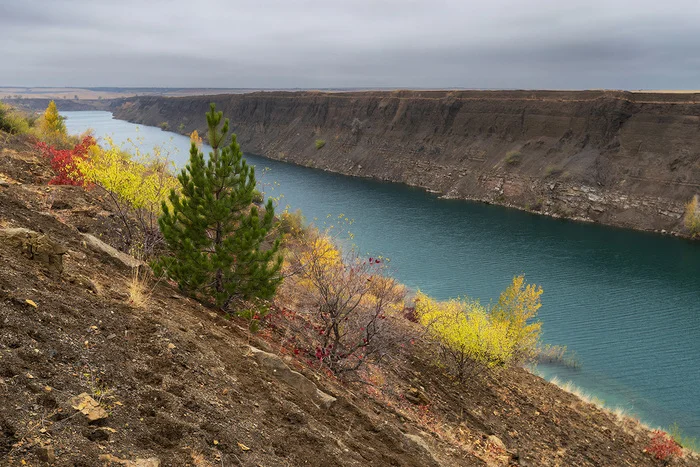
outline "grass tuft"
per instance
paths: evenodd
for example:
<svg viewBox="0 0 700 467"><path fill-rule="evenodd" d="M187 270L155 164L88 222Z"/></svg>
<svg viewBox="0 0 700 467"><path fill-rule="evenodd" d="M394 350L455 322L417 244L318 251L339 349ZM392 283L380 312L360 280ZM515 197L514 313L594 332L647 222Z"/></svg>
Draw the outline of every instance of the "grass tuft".
<svg viewBox="0 0 700 467"><path fill-rule="evenodd" d="M134 308L141 309L146 308L150 302L151 292L148 287L149 278L145 272L141 271L139 267L137 267L132 269L131 277L128 283L129 304Z"/></svg>

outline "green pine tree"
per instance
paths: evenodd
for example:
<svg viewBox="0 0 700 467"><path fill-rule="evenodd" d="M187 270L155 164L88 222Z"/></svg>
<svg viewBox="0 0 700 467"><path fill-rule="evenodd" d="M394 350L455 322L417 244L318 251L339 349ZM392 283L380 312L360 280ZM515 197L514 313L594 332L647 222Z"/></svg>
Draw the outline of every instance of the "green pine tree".
<svg viewBox="0 0 700 467"><path fill-rule="evenodd" d="M209 143L213 149L206 161L196 144L192 142L189 162L178 177L182 192L172 191L169 198L172 206L162 204L163 213L159 220L160 228L170 251L169 255L162 257L154 264L156 273L163 272L177 283L181 289L215 303L226 311L234 299L271 298L281 280L280 271L283 258L279 255L280 235L273 232L274 212L272 201L268 200L263 213L253 203L256 185L254 169L246 163L234 133L229 146L223 146L229 131L228 119L220 126L223 114L216 111L213 102L207 117Z"/></svg>

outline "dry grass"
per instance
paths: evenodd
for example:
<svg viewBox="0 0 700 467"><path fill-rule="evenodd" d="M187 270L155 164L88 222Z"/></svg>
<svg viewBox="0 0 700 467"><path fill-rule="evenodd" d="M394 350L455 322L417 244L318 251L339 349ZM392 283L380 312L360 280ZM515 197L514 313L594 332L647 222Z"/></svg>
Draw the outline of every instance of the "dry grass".
<svg viewBox="0 0 700 467"><path fill-rule="evenodd" d="M146 308L149 304L152 291L149 287L150 278L146 272L137 267L132 269L132 273L127 285L129 298L129 303L133 308L142 309Z"/></svg>

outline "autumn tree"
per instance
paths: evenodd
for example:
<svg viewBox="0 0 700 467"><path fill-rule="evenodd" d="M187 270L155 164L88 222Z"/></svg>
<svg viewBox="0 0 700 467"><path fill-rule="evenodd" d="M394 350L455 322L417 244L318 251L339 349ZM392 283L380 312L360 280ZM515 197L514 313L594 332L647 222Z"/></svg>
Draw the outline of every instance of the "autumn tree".
<svg viewBox="0 0 700 467"><path fill-rule="evenodd" d="M513 341L515 358L522 361L532 356L535 351L541 332L541 323L534 321L541 306L541 296L543 292L542 288L534 284L526 284L524 274L513 278L510 286L502 292L497 303L490 309L490 316L493 321L506 324L508 328L509 338Z"/></svg>
<svg viewBox="0 0 700 467"><path fill-rule="evenodd" d="M43 115L41 126L42 132L48 137L64 137L67 135L65 123L63 118L58 111L55 103L52 99L48 105Z"/></svg>
<svg viewBox="0 0 700 467"><path fill-rule="evenodd" d="M280 272L282 257L278 253L281 238L274 231L274 206L269 199L262 212L252 203L256 184L254 169L246 163L234 133L229 146L225 145L229 130L229 119L222 121L223 115L211 103L211 110L207 113L208 139L212 149L207 159L192 141L189 162L178 176L181 191L171 190L168 203L163 203L159 225L170 251L169 255L161 257L154 265L157 273L162 272L178 283L179 287L207 301L211 300L224 310L228 310L235 299L271 298L281 280Z"/></svg>
<svg viewBox="0 0 700 467"><path fill-rule="evenodd" d="M459 381L463 381L468 377L474 376L488 369L507 365L513 357L516 343L509 336L507 323L500 322L491 319L487 309L477 301L466 299L453 299L445 301L437 301L419 292L415 300L415 309L420 322L428 328L431 341L437 346L441 364L447 367Z"/></svg>
<svg viewBox="0 0 700 467"><path fill-rule="evenodd" d="M533 321L541 305L540 300L542 289L534 284L526 284L524 276L516 276L510 285L500 296L497 304L489 308L471 299L455 299L439 302L419 292L416 298L416 313L421 323L427 327L434 342L440 350L441 361L448 366L456 377L461 380L487 369L506 366L513 363L520 363L535 354L541 330L541 323Z"/></svg>

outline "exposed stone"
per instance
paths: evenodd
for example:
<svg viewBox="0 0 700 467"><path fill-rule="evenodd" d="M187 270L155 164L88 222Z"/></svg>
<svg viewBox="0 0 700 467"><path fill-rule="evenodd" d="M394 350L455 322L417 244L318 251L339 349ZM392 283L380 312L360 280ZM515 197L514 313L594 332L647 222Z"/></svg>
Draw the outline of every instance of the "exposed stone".
<svg viewBox="0 0 700 467"><path fill-rule="evenodd" d="M59 274L63 271L63 256L68 250L63 246L53 241L46 235L24 228L8 228L4 229L0 229L0 238L5 243L22 249L26 256L43 264L49 272Z"/></svg>
<svg viewBox="0 0 700 467"><path fill-rule="evenodd" d="M504 442L501 439L494 435L490 435L487 439L487 442L494 446L495 446L504 451L506 451L506 447Z"/></svg>
<svg viewBox="0 0 700 467"><path fill-rule="evenodd" d="M137 459L125 465L128 467L160 467L161 463L159 459L152 457L154 458Z"/></svg>
<svg viewBox="0 0 700 467"><path fill-rule="evenodd" d="M110 431L103 429L97 428L99 429L92 429L88 428L83 431L83 436L92 441L97 442L101 442L108 441L110 437Z"/></svg>
<svg viewBox="0 0 700 467"><path fill-rule="evenodd" d="M144 265L145 263L131 256L121 252L90 234L82 234L85 244L95 252L102 254L111 259L119 264L132 268L138 267Z"/></svg>
<svg viewBox="0 0 700 467"><path fill-rule="evenodd" d="M257 362L264 368L269 371L271 375L295 388L301 393L307 396L316 404L324 408L329 408L336 400L336 398L318 389L315 384L300 373L290 369L279 356L261 350L251 346L250 348L253 355Z"/></svg>
<svg viewBox="0 0 700 467"><path fill-rule="evenodd" d="M99 405L99 403L86 393L82 393L79 395L71 398L69 402L72 408L82 413L87 419L89 424L108 417L107 411Z"/></svg>
<svg viewBox="0 0 700 467"><path fill-rule="evenodd" d="M96 294L99 294L99 289L94 281L87 277L82 275L70 275L68 278L69 282L76 284L86 289L91 291Z"/></svg>
<svg viewBox="0 0 700 467"><path fill-rule="evenodd" d="M437 465L442 466L443 464L437 460L434 456L430 447L423 437L415 434L404 433L404 437L412 444L416 446L419 450L423 451L426 456L433 461L434 464Z"/></svg>

